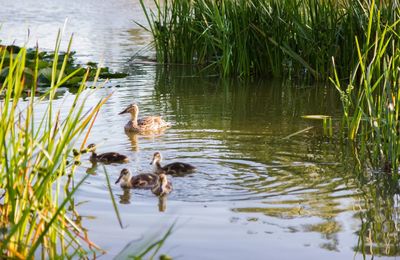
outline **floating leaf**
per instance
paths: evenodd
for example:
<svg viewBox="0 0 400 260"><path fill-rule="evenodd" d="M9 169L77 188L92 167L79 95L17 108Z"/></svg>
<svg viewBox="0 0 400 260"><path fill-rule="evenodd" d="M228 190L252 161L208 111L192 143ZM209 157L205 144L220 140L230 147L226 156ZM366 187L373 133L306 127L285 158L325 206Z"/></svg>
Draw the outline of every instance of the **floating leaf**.
<svg viewBox="0 0 400 260"><path fill-rule="evenodd" d="M300 116L305 119L320 120L325 120L331 118L331 116L323 115L303 115L305 116Z"/></svg>

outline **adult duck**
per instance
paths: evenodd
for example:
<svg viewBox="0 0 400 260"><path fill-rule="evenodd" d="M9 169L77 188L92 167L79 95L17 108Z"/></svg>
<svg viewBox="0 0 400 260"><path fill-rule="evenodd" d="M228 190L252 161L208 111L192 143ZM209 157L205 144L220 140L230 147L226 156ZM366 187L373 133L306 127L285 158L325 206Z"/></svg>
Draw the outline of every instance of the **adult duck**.
<svg viewBox="0 0 400 260"><path fill-rule="evenodd" d="M168 195L173 189L172 184L164 173L162 173L158 175L158 181L154 187L152 189L152 193L157 196L161 196L160 197Z"/></svg>
<svg viewBox="0 0 400 260"><path fill-rule="evenodd" d="M151 174L141 174L134 176L133 177L131 173L128 169L124 168L120 173L120 177L116 180L115 184L118 184L120 181L120 187L122 188L126 188L149 189L153 188L158 182L159 178L159 176L149 173Z"/></svg>
<svg viewBox="0 0 400 260"><path fill-rule="evenodd" d="M161 166L162 157L160 152L155 152L152 161L149 163L154 165L154 172L157 174L163 173L171 175L182 175L190 173L196 171L196 167L190 164L181 162L175 162L168 164L164 166Z"/></svg>
<svg viewBox="0 0 400 260"><path fill-rule="evenodd" d="M114 152L110 152L99 154L96 153L96 146L95 144L91 144L87 146L89 152L92 152L92 154L90 158L90 161L94 163L96 162L107 163L125 163L129 161L128 157L124 155Z"/></svg>
<svg viewBox="0 0 400 260"><path fill-rule="evenodd" d="M131 118L125 126L125 130L129 132L142 133L150 132L154 132L162 130L171 126L172 125L168 122L164 121L161 116L149 116L138 119L139 110L138 106L135 104L130 104L126 109L119 113L119 115L127 113L131 113Z"/></svg>

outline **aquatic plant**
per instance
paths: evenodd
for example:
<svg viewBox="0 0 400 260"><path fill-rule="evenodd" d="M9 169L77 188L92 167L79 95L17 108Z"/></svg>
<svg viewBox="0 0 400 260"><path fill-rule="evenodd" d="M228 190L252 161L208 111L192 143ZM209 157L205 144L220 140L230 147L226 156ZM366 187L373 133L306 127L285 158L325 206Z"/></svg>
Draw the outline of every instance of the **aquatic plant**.
<svg viewBox="0 0 400 260"><path fill-rule="evenodd" d="M95 255L100 250L88 237L79 222L80 217L74 207L72 196L87 177L71 185L75 170L79 162L80 152L73 149L80 135L86 135L81 144L81 149L83 148L93 123L99 110L107 98L101 100L93 107L86 111L85 102L93 91L84 91L90 71L85 72L69 108L56 106L55 97L58 88L79 73L80 69L66 73L70 47L63 56L59 56L60 35L56 44L51 71L50 87L47 92L36 98L37 84L28 84L28 77L26 71L29 54L26 48L22 48L15 54L8 56L8 69L0 88L0 228L0 258L29 259L36 257L47 259L85 257L91 252ZM31 75L34 83L40 76L40 54L36 52L34 69ZM9 52L3 48L0 52L0 72ZM29 93L26 99L21 98L24 92ZM98 69L94 81L98 78L100 72Z"/></svg>
<svg viewBox="0 0 400 260"><path fill-rule="evenodd" d="M278 77L287 76L301 78L327 79L332 71L331 57L335 57L337 71L345 73L352 70L357 62L357 55L355 37L361 42L367 40L366 30L369 26L369 9L380 10L381 21L393 22L399 19L398 1L380 1L376 3L372 1L330 0L325 1L313 0L235 0L212 1L208 0L170 0L164 1L154 0L155 10L148 9L141 0L142 7L147 18L149 26L148 30L152 33L158 61L165 64L179 63L200 65L206 68L217 68L221 76L235 76L248 77L253 75L264 76L270 75ZM381 28L381 24L373 22L373 30ZM378 17L374 16L372 20L377 21Z"/></svg>
<svg viewBox="0 0 400 260"><path fill-rule="evenodd" d="M98 76L100 78L119 78L124 77L128 74L123 73L113 72L112 73L108 67L102 67L98 68L98 64L93 62L89 62L85 65L81 65L77 64L74 57L75 52L71 51L55 53L53 52L41 51L37 48L26 48L24 76L25 84L29 87L33 84L42 87L50 87L53 74L53 67L57 56L57 74L58 76L63 65L63 77L74 73L74 76L63 82L62 86L78 88L84 78L89 81L93 81L99 68L100 72ZM11 62L17 55L21 51L21 47L13 45L0 45L0 50L2 50L3 57L2 64L2 69L0 69L0 83L5 81L10 70ZM37 65L37 76L34 80L34 74Z"/></svg>
<svg viewBox="0 0 400 260"><path fill-rule="evenodd" d="M398 170L400 154L400 127L399 123L400 103L400 50L400 37L398 33L400 28L400 18L393 22L388 21L380 9L375 7L375 3L373 0L369 10L368 26L365 32L365 42L360 41L356 36L355 42L358 58L355 68L351 71L349 80L345 84L340 78L344 77L336 69L332 81L340 94L343 107L343 124L347 138L358 142L361 152L367 154L373 166L377 168L383 167L385 171L393 173L393 179L399 180ZM334 58L333 65L337 64Z"/></svg>

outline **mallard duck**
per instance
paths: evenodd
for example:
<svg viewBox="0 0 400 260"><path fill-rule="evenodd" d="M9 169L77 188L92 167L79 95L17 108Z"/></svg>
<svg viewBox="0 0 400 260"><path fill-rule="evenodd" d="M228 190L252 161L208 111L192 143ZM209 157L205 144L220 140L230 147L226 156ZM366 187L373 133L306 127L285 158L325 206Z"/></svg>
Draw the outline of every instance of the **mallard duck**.
<svg viewBox="0 0 400 260"><path fill-rule="evenodd" d="M94 151L96 151L96 146L95 144L91 144L87 146L89 152L92 152L92 154L90 158L90 161L94 163L94 162L111 163L124 163L129 161L128 157L124 155L114 152L109 152L101 154L98 154Z"/></svg>
<svg viewBox="0 0 400 260"><path fill-rule="evenodd" d="M153 158L150 164L153 164L155 167L154 171L158 174L163 173L171 175L181 175L189 173L196 171L196 167L188 163L176 162L171 163L164 166L161 166L162 157L160 152L155 152L153 156Z"/></svg>
<svg viewBox="0 0 400 260"><path fill-rule="evenodd" d="M168 122L164 121L161 116L149 116L142 118L138 119L139 109L137 105L135 104L130 104L126 109L119 113L120 115L122 114L129 113L131 114L131 118L125 126L126 131L139 133L148 132L160 131L160 130L171 126L172 125Z"/></svg>
<svg viewBox="0 0 400 260"><path fill-rule="evenodd" d="M159 177L157 175L149 173L150 174L141 174L134 176L132 176L130 171L126 168L121 171L121 172L119 177L115 183L116 184L117 184L121 181L120 185L122 189L123 188L134 188L149 189L154 187L158 182Z"/></svg>
<svg viewBox="0 0 400 260"><path fill-rule="evenodd" d="M158 181L156 184L152 189L152 193L156 195L157 196L164 196L168 194L172 191L172 183L168 181L168 180L167 176L163 173L162 173L158 175Z"/></svg>

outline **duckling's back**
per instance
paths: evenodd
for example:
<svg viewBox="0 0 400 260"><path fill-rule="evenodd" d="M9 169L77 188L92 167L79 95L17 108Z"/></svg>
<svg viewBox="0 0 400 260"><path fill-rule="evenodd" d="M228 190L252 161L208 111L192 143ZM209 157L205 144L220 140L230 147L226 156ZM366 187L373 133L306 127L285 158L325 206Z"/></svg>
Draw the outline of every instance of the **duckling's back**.
<svg viewBox="0 0 400 260"><path fill-rule="evenodd" d="M158 180L158 176L154 174L138 174L140 175L133 176L131 180L131 184L133 188L150 189L152 188L157 184Z"/></svg>

